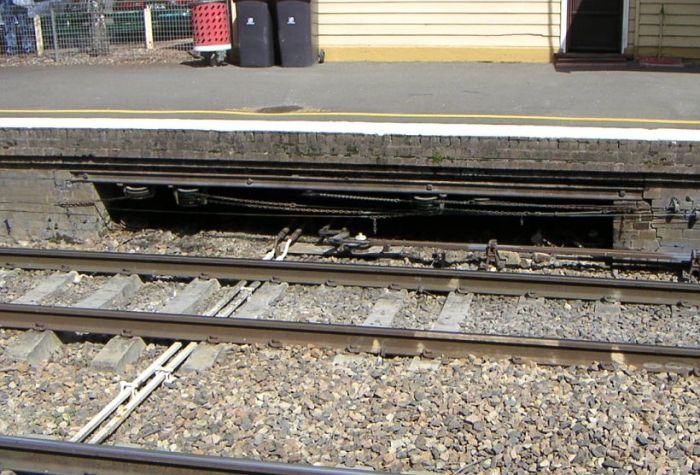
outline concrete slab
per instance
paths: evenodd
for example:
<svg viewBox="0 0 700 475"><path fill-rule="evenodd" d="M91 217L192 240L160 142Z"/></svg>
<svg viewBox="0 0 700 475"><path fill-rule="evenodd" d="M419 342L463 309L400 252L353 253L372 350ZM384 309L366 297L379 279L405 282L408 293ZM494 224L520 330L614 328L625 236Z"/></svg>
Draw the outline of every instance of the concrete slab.
<svg viewBox="0 0 700 475"><path fill-rule="evenodd" d="M4 287L7 281L8 281L16 276L16 271L14 270L1 270L0 273L0 288Z"/></svg>
<svg viewBox="0 0 700 475"><path fill-rule="evenodd" d="M333 357L332 363L335 365L344 366L357 365L366 362L369 356L365 354L339 354Z"/></svg>
<svg viewBox="0 0 700 475"><path fill-rule="evenodd" d="M507 313L510 319L519 319L528 318L530 315L535 313L544 306L544 299L540 297L519 296L516 304L504 309L504 313Z"/></svg>
<svg viewBox="0 0 700 475"><path fill-rule="evenodd" d="M440 367L441 363L439 360L422 358L416 355L412 360L408 368L411 371L436 371Z"/></svg>
<svg viewBox="0 0 700 475"><path fill-rule="evenodd" d="M51 355L61 349L62 343L53 331L45 331L41 332L30 330L23 333L13 345L7 348L7 353L10 358L21 361L25 361L34 366L40 366L51 357Z"/></svg>
<svg viewBox="0 0 700 475"><path fill-rule="evenodd" d="M105 308L114 305L116 302L123 301L135 295L143 284L139 276L135 275L126 276L124 275L118 275L111 278L108 282L95 292L73 305L74 307L83 308Z"/></svg>
<svg viewBox="0 0 700 475"><path fill-rule="evenodd" d="M695 318L700 324L700 312L698 307L692 306L680 306L676 305L671 307L672 309L672 314L673 318Z"/></svg>
<svg viewBox="0 0 700 475"><path fill-rule="evenodd" d="M159 311L165 313L186 314L196 313L197 311L211 295L219 289L221 284L216 280L205 280L195 279L187 285L183 291L163 306L164 307Z"/></svg>
<svg viewBox="0 0 700 475"><path fill-rule="evenodd" d="M291 255L316 255L321 256L334 250L335 249L333 246L323 245L318 245L310 243L300 243L298 242L291 245L288 254Z"/></svg>
<svg viewBox="0 0 700 475"><path fill-rule="evenodd" d="M146 346L143 340L139 337L128 338L117 336L111 339L94 358L91 364L93 368L104 369L114 371L119 373L123 373L127 365L131 364L138 360Z"/></svg>
<svg viewBox="0 0 700 475"><path fill-rule="evenodd" d="M390 327L393 320L403 306L407 295L406 290L400 291L388 291L376 301L369 315L363 322L362 326L386 327Z"/></svg>
<svg viewBox="0 0 700 475"><path fill-rule="evenodd" d="M229 287L224 291L223 296L208 309L202 314L205 316L219 316L224 310L241 292L245 285L245 281L240 281L233 286Z"/></svg>
<svg viewBox="0 0 700 475"><path fill-rule="evenodd" d="M287 283L278 283L265 282L259 289L255 291L241 307L232 314L234 318L258 319L263 317L271 311L271 306L281 299L288 287Z"/></svg>
<svg viewBox="0 0 700 475"><path fill-rule="evenodd" d="M253 281L249 283L246 281L241 281L242 285L239 292L232 300L216 313L216 317L223 318L230 318L236 310L247 301L250 296L263 284L258 281Z"/></svg>
<svg viewBox="0 0 700 475"><path fill-rule="evenodd" d="M200 343L179 369L179 371L184 373L199 372L205 371L213 367L224 348L223 345L215 345L204 343Z"/></svg>
<svg viewBox="0 0 700 475"><path fill-rule="evenodd" d="M595 304L594 308L594 312L595 316L605 319L615 319L620 317L621 313L621 304L618 302L604 302L600 301Z"/></svg>
<svg viewBox="0 0 700 475"><path fill-rule="evenodd" d="M55 273L48 277L35 287L20 297L14 300L13 303L18 304L35 305L39 304L44 300L61 292L70 284L74 282L78 279L78 273L74 271L67 273Z"/></svg>
<svg viewBox="0 0 700 475"><path fill-rule="evenodd" d="M470 308L473 298L473 294L460 294L452 291L448 296L442 308L437 321L433 323L432 330L439 331L443 331L456 332L460 331L460 324L469 316Z"/></svg>

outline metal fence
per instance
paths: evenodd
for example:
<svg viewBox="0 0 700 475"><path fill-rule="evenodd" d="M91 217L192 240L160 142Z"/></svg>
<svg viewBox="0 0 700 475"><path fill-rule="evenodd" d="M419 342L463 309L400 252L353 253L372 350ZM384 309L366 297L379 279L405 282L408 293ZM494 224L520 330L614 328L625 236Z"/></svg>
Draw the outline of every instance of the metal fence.
<svg viewBox="0 0 700 475"><path fill-rule="evenodd" d="M107 0L47 1L32 3L22 7L12 4L12 0L0 0L0 57L48 57L57 61L81 55L88 57L102 57L149 54L156 50L190 50L192 42L190 0L164 0L155 2L142 0Z"/></svg>

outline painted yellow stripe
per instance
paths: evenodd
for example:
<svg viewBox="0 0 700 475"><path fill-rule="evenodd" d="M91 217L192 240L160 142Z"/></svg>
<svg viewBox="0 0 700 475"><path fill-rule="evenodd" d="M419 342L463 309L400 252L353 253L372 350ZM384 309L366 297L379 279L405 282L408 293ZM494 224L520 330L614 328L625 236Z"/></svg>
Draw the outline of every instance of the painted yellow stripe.
<svg viewBox="0 0 700 475"><path fill-rule="evenodd" d="M126 109L0 109L0 114L105 114L141 116L146 115L195 115L218 116L251 117L282 117L293 118L298 117L369 118L406 119L445 119L486 120L514 120L527 122L546 121L567 122L659 124L673 125L700 126L700 120L648 118L602 117L555 116L535 115L485 114L439 113L398 113L376 112L314 111L271 112L260 112L236 109L210 110L148 110Z"/></svg>

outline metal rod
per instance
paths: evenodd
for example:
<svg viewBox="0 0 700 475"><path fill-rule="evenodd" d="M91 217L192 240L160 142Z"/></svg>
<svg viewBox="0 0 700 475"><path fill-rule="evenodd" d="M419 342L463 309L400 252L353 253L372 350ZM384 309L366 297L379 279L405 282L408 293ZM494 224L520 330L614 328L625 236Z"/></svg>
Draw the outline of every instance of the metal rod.
<svg viewBox="0 0 700 475"><path fill-rule="evenodd" d="M148 381L146 385L131 397L126 406L122 407L112 419L96 433L91 438L88 443L93 444L99 444L109 437L147 397L177 369L194 350L197 346L197 342L190 342L185 348L181 350L162 368L156 368L154 377Z"/></svg>
<svg viewBox="0 0 700 475"><path fill-rule="evenodd" d="M182 343L175 342L133 381L125 387L121 389L115 398L109 403L84 426L69 440L72 442L83 442L85 438L89 435L121 405L125 401L150 377L168 360L181 348Z"/></svg>

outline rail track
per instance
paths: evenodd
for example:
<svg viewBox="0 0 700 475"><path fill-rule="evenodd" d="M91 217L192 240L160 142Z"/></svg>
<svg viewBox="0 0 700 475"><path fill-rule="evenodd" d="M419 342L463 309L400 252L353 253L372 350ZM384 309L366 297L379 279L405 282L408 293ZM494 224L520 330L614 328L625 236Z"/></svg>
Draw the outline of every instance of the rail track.
<svg viewBox="0 0 700 475"><path fill-rule="evenodd" d="M625 303L699 306L700 302L700 287L694 284L682 283L511 273L493 273L472 271L325 263L267 261L218 257L202 257L143 254L103 253L83 251L40 250L0 248L0 265L10 268L41 269L103 273L128 273L195 278L212 278L230 280L280 281L292 284L333 285L376 287L436 292L469 292L483 294L518 296L525 295L541 297L586 300L608 299Z"/></svg>
<svg viewBox="0 0 700 475"><path fill-rule="evenodd" d="M4 469L10 469L22 473L99 473L103 475L140 474L150 474L157 473L166 475L207 474L307 475L337 474L342 475L355 475L381 472L352 469L334 468L267 462L244 459L187 454L119 447L92 445L22 437L0 436L0 461Z"/></svg>
<svg viewBox="0 0 700 475"><path fill-rule="evenodd" d="M460 333L449 331L431 331L376 327L208 317L188 315L34 305L0 304L0 325L11 328L86 332L216 342L257 343L275 346L307 344L388 355L420 355L428 357L458 357L472 354L514 358L550 364L586 364L592 361L625 363L632 366L659 365L688 372L700 367L700 348L663 346ZM693 284L499 273L297 262L280 262L239 259L15 249L0 249L0 264L6 267L30 269L54 269L101 273L131 273L195 278L200 277L234 280L286 282L292 284L314 284L401 288L437 292L464 292L500 295L536 295L540 297L588 300L611 299L620 302L671 305L700 305L699 287Z"/></svg>

